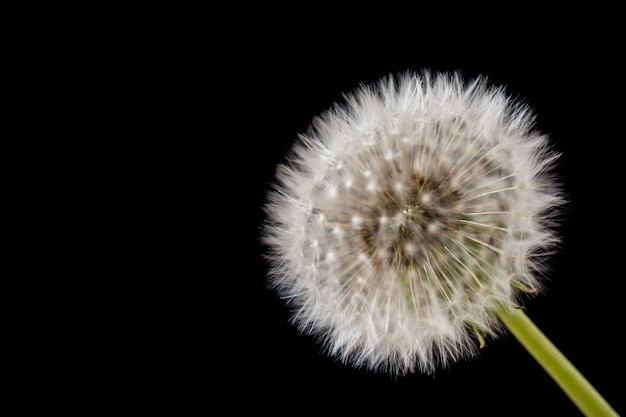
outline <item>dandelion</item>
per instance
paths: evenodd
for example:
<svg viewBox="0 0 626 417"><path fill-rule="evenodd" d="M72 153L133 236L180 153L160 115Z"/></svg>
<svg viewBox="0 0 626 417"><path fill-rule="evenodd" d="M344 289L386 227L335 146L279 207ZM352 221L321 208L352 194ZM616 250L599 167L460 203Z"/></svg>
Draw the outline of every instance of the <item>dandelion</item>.
<svg viewBox="0 0 626 417"><path fill-rule="evenodd" d="M292 308L294 322L302 332L318 337L327 353L353 366L398 375L414 372L433 373L436 369L476 354L487 337L495 338L507 327L524 343L531 337L542 336L520 309L523 294L540 293L547 258L559 240L553 227L564 200L554 172L558 155L545 135L534 129L534 116L528 106L509 98L502 87L490 86L482 76L467 84L459 74L405 73L357 89L314 121L310 129L295 144L288 160L277 168L277 181L269 193L263 230L270 263L270 283ZM527 329L534 329L529 337L522 336Z"/></svg>

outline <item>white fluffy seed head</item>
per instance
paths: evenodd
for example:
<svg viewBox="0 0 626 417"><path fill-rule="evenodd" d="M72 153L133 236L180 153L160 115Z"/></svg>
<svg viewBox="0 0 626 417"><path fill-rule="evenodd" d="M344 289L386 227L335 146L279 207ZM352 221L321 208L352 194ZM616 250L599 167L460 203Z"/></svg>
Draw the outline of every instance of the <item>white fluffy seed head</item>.
<svg viewBox="0 0 626 417"><path fill-rule="evenodd" d="M395 374L419 371L427 373L476 352L476 334L496 336L500 329L494 313L500 304L519 305L519 288L540 288L540 279L545 271L543 258L558 240L553 227L557 209L563 202L559 185L551 174L557 155L550 147L546 136L534 131L531 110L508 97L502 88L488 86L483 77L466 84L458 74L433 74L427 72L385 77L377 84L361 87L316 120L295 145L288 161L278 167L277 180L268 195L263 238L268 247L269 281L293 309L293 320L303 332L319 337L327 353L355 366Z"/></svg>

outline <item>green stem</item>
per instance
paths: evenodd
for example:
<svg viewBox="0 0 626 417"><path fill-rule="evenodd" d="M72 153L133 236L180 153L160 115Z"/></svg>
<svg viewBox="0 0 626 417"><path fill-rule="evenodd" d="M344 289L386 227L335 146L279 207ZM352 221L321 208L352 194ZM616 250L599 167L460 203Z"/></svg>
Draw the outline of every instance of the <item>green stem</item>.
<svg viewBox="0 0 626 417"><path fill-rule="evenodd" d="M499 318L524 347L554 380L576 405L585 416L592 417L608 416L617 417L617 413L585 378L536 326L521 309L506 308L502 307L498 313Z"/></svg>

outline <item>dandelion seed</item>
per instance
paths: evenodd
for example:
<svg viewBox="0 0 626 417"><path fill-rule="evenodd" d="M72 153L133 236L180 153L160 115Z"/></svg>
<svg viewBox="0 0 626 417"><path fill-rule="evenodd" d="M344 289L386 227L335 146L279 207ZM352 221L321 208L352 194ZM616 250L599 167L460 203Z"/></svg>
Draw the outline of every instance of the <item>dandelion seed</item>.
<svg viewBox="0 0 626 417"><path fill-rule="evenodd" d="M263 227L271 265L270 282L282 296L290 300L296 324L303 331L320 337L328 353L355 366L397 374L419 371L428 373L475 353L487 336L496 337L502 328L495 312L501 305L518 306L524 288L540 289L544 263L541 259L558 240L551 227L556 209L562 202L559 186L550 173L558 156L550 147L547 137L533 129L533 115L527 107L508 98L503 88L489 86L483 77L466 84L458 74L404 73L356 90L344 101L316 119L307 133L295 144L289 160L278 169L277 180L266 205L267 221Z"/></svg>

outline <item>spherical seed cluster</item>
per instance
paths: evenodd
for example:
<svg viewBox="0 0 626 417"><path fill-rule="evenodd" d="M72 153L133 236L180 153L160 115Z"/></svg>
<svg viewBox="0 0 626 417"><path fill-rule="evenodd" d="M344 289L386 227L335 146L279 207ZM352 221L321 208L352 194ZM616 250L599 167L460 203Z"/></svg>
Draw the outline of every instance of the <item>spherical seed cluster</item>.
<svg viewBox="0 0 626 417"><path fill-rule="evenodd" d="M317 119L293 149L290 159L278 167L277 180L266 203L267 222L262 226L271 264L270 281L293 309L293 318L303 332L318 336L329 354L355 366L397 374L416 371L429 372L476 351L473 337L495 336L499 329L494 313L499 304L517 304L519 288L538 288L542 267L541 258L557 240L550 223L561 198L555 180L549 174L557 155L549 147L546 137L533 130L533 118L528 108L507 98L502 88L489 87L482 77L466 85L458 74L405 73L359 89Z"/></svg>

